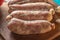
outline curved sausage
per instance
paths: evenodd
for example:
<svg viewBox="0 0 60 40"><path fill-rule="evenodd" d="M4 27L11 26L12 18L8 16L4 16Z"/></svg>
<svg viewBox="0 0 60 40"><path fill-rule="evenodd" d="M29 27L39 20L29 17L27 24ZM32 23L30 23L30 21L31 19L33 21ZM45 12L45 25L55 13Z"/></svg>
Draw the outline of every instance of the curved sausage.
<svg viewBox="0 0 60 40"><path fill-rule="evenodd" d="M16 18L26 20L46 20L51 21L53 17L54 12L51 12L54 10L46 11L27 11L23 10L25 11L20 10L18 11L14 11L5 18L8 20L9 20L13 18Z"/></svg>
<svg viewBox="0 0 60 40"><path fill-rule="evenodd" d="M27 3L23 4L19 5L21 4L17 4L9 5L9 7L13 10L51 10L49 9L54 7L53 6L47 3L42 2L38 2L36 3Z"/></svg>
<svg viewBox="0 0 60 40"><path fill-rule="evenodd" d="M55 29L55 25L53 24L48 21L44 20L40 20L30 21L26 21L19 19L14 18L12 19L11 20L8 24L7 26L12 32L23 35L35 34L39 34L48 32L52 30L53 29Z"/></svg>
<svg viewBox="0 0 60 40"><path fill-rule="evenodd" d="M37 2L46 2L46 0L11 0L13 1L9 1L8 5L17 4L22 4L26 3Z"/></svg>

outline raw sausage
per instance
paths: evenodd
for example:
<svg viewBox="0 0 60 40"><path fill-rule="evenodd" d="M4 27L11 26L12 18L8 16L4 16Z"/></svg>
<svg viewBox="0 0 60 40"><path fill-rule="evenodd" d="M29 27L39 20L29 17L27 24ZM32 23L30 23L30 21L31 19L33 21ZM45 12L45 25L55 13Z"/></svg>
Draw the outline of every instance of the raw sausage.
<svg viewBox="0 0 60 40"><path fill-rule="evenodd" d="M11 0L13 1L9 1L8 5L17 4L22 4L27 3L38 2L48 2L45 0Z"/></svg>
<svg viewBox="0 0 60 40"><path fill-rule="evenodd" d="M52 30L53 29L55 29L55 25L53 24L48 21L44 20L40 20L30 21L26 21L19 19L14 18L12 19L11 20L8 24L7 26L12 32L23 35L35 34L39 34L48 32Z"/></svg>
<svg viewBox="0 0 60 40"><path fill-rule="evenodd" d="M49 9L53 8L53 6L47 3L42 2L38 2L36 3L27 3L23 4L19 5L21 4L17 4L9 5L9 7L13 10L51 10Z"/></svg>
<svg viewBox="0 0 60 40"><path fill-rule="evenodd" d="M46 20L51 21L53 17L54 12L51 12L54 10L48 11L27 11L23 10L25 11L20 10L18 11L14 11L5 18L8 20L9 20L13 18L16 18L26 20Z"/></svg>

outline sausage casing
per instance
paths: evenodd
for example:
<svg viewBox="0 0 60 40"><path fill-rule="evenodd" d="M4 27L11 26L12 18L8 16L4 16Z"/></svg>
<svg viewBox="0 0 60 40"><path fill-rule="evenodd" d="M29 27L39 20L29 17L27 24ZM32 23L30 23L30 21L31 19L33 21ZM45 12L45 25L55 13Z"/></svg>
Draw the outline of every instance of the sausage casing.
<svg viewBox="0 0 60 40"><path fill-rule="evenodd" d="M55 29L55 25L51 23L48 21L44 20L40 20L30 21L26 21L19 19L14 18L12 19L11 20L8 24L7 27L12 31L15 33L23 35L35 34L39 34L48 32L52 30L53 29Z"/></svg>

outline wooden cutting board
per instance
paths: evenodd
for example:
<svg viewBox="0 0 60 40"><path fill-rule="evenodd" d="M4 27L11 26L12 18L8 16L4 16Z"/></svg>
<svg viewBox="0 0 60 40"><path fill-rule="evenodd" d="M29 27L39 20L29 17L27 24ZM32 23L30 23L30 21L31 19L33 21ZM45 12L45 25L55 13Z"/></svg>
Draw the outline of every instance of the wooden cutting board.
<svg viewBox="0 0 60 40"><path fill-rule="evenodd" d="M1 8L2 12L2 17L3 15L0 26L0 31L1 35L6 39L4 40L52 40L56 37L60 35L60 28L59 30L60 27L58 26L56 26L56 29L51 31L51 32L43 34L37 35L29 35L25 36L19 35L16 34L11 32L7 27L7 23L5 19L8 14L8 10L7 3L4 3Z"/></svg>

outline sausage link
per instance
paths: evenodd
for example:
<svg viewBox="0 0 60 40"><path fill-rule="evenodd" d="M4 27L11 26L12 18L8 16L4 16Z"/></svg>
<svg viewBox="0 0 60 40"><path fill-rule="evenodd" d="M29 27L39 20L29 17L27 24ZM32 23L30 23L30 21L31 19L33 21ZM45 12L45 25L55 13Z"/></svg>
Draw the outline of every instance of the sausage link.
<svg viewBox="0 0 60 40"><path fill-rule="evenodd" d="M19 5L21 4L17 4L9 5L9 7L13 10L51 10L49 9L54 7L53 6L47 3L42 2L38 2L36 3L27 3L23 4Z"/></svg>
<svg viewBox="0 0 60 40"><path fill-rule="evenodd" d="M8 5L17 4L22 4L27 3L38 2L48 2L45 0L11 0L13 1L9 1Z"/></svg>
<svg viewBox="0 0 60 40"><path fill-rule="evenodd" d="M51 10L50 12L48 11L24 11L20 10L18 11L14 11L5 18L8 20L9 20L13 18L16 18L26 20L46 20L51 21L53 17L54 12L53 14Z"/></svg>
<svg viewBox="0 0 60 40"><path fill-rule="evenodd" d="M46 33L50 31L55 28L55 25L54 25L48 21L44 20L40 20L30 21L26 21L19 19L14 18L12 19L11 20L8 24L7 27L12 31L15 33L23 35L36 34Z"/></svg>

